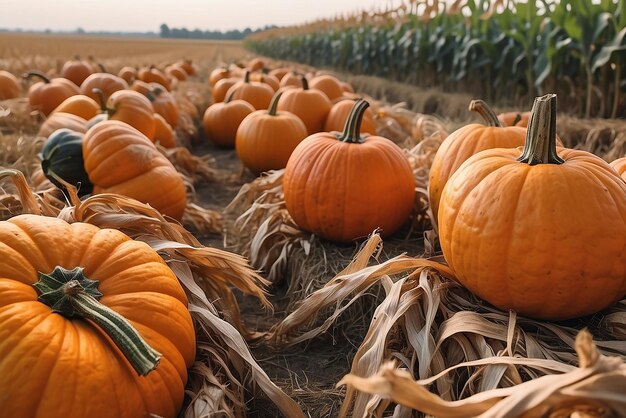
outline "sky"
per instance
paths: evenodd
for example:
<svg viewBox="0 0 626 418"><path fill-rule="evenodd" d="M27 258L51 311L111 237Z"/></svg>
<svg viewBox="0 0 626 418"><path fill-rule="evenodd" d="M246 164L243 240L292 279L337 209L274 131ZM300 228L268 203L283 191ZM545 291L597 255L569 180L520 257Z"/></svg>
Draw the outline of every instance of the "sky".
<svg viewBox="0 0 626 418"><path fill-rule="evenodd" d="M18 0L2 2L0 17L0 28L10 29L41 30L48 29L66 31L81 28L87 31L158 32L161 24L166 23L170 28L185 27L189 29L216 30L245 29L247 27L254 29L273 24L281 26L304 23L321 18L332 17L349 12L365 10L381 9L390 4L401 4L402 0L168 0Z"/></svg>

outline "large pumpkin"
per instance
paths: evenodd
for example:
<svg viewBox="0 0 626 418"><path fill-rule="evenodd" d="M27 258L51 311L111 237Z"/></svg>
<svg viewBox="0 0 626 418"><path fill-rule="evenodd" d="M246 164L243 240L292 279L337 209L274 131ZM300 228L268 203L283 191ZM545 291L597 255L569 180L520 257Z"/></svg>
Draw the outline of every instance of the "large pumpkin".
<svg viewBox="0 0 626 418"><path fill-rule="evenodd" d="M446 260L461 283L478 296L504 310L513 310L525 316L548 320L562 320L595 313L623 298L626 291L626 184L605 161L587 152L556 147L556 95L547 95L536 99L525 145L521 157L518 149L494 149L483 151L468 159L450 179L444 189L440 205L439 228L441 246Z"/></svg>
<svg viewBox="0 0 626 418"><path fill-rule="evenodd" d="M130 125L119 121L109 120L97 124L86 132L83 142L83 156L85 169L94 188L94 194L105 193L114 193L128 196L152 206L164 214L180 221L186 206L186 191L182 178L167 158L162 155L148 138Z"/></svg>
<svg viewBox="0 0 626 418"><path fill-rule="evenodd" d="M290 215L301 228L332 241L347 242L365 237L378 227L384 237L391 235L408 219L415 202L415 179L407 159L398 146L388 139L377 136L360 136L359 127L364 112L368 105L367 101L359 100L355 105L343 132L323 132L307 137L295 148L286 166L283 185L285 202Z"/></svg>
<svg viewBox="0 0 626 418"><path fill-rule="evenodd" d="M4 417L97 418L176 417L183 403L187 371L195 358L195 334L186 296L177 279L158 254L145 243L132 240L121 232L84 223L69 224L60 219L33 215L21 215L0 223L0 376L0 415Z"/></svg>
<svg viewBox="0 0 626 418"><path fill-rule="evenodd" d="M87 96L96 101L101 100L98 94L93 90L98 89L102 92L104 102L106 102L113 93L117 91L129 89L128 83L122 78L112 74L99 72L100 73L93 73L86 78L81 85L80 89L82 94Z"/></svg>
<svg viewBox="0 0 626 418"><path fill-rule="evenodd" d="M84 80L94 72L93 68L89 62L81 60L78 56L72 60L66 61L63 66L60 73L61 77L68 79L78 86L81 86Z"/></svg>
<svg viewBox="0 0 626 418"><path fill-rule="evenodd" d="M28 91L28 98L31 109L39 111L47 116L58 106L69 97L80 93L79 88L70 80L63 78L55 78L51 79L41 72L35 71L31 71L25 74L26 78L38 77L42 80L31 85Z"/></svg>
<svg viewBox="0 0 626 418"><path fill-rule="evenodd" d="M440 146L434 158L430 169L428 189L430 206L433 214L433 221L437 221L441 195L445 185L452 174L471 156L483 150L494 148L513 148L525 145L526 129L519 127L503 127L495 114L483 100L474 100L470 103L469 110L479 113L487 125L475 123L461 127L447 137Z"/></svg>
<svg viewBox="0 0 626 418"><path fill-rule="evenodd" d="M221 102L215 103L208 107L203 115L202 123L206 137L213 143L218 146L224 148L235 148L236 134L242 120L256 110L251 104L243 100L232 100L233 95L232 92L225 102Z"/></svg>
<svg viewBox="0 0 626 418"><path fill-rule="evenodd" d="M277 112L277 105L283 92L279 92L274 95L269 110L258 110L246 116L241 123L236 131L236 148L237 154L244 165L256 174L269 170L285 168L291 154L298 144L308 135L305 124L295 115L289 112Z"/></svg>

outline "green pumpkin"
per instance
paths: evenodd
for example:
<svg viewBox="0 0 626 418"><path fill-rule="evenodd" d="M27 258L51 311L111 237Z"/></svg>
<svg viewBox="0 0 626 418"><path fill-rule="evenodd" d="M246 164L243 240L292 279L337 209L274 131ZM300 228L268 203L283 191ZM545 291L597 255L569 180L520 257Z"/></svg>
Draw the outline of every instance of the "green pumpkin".
<svg viewBox="0 0 626 418"><path fill-rule="evenodd" d="M44 173L49 180L58 187L65 190L63 186L58 180L59 178L75 186L78 190L79 197L92 192L93 186L84 167L82 149L83 134L66 128L55 130L50 136L49 136L40 155L42 168Z"/></svg>

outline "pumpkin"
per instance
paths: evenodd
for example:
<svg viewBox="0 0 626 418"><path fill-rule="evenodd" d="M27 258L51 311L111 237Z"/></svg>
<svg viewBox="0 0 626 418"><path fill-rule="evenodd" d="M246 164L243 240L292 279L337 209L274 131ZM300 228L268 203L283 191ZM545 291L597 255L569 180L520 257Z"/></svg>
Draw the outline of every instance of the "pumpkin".
<svg viewBox="0 0 626 418"><path fill-rule="evenodd" d="M186 190L182 178L167 158L163 156L146 136L132 126L116 120L107 120L94 125L85 135L83 142L83 151L84 167L94 188L94 194L105 193L113 193L125 195L150 205L164 214L177 220L181 220L186 204Z"/></svg>
<svg viewBox="0 0 626 418"><path fill-rule="evenodd" d="M274 76L269 74L263 73L251 73L250 78L251 81L257 81L269 85L275 93L279 89L280 85L280 81Z"/></svg>
<svg viewBox="0 0 626 418"><path fill-rule="evenodd" d="M37 136L47 137L58 129L65 128L84 133L86 130L87 120L79 116L70 113L58 112L53 112L44 122L40 127Z"/></svg>
<svg viewBox="0 0 626 418"><path fill-rule="evenodd" d="M209 75L208 81L210 86L213 87L218 81L222 79L231 77L231 74L228 68L224 67L220 67L213 69Z"/></svg>
<svg viewBox="0 0 626 418"><path fill-rule="evenodd" d="M295 72L288 72L281 78L280 83L280 87L287 87L291 86L293 87L302 88L303 86L303 76Z"/></svg>
<svg viewBox="0 0 626 418"><path fill-rule="evenodd" d="M563 320L593 314L626 296L626 184L605 161L586 151L556 148L556 94L536 98L523 151L500 148L482 151L466 161L449 180L444 189L440 204L439 225L440 241L444 256L459 282L481 298L501 309L515 311L522 315L543 320Z"/></svg>
<svg viewBox="0 0 626 418"><path fill-rule="evenodd" d="M250 72L246 71L243 80L240 80L230 87L225 96L228 97L232 94L232 98L244 100L251 104L256 109L267 109L274 93L274 90L269 85L260 82L250 81Z"/></svg>
<svg viewBox="0 0 626 418"><path fill-rule="evenodd" d="M165 89L169 91L171 87L170 82L167 76L161 71L153 65L148 68L141 68L138 72L138 79L147 83L154 82L158 83L164 87Z"/></svg>
<svg viewBox="0 0 626 418"><path fill-rule="evenodd" d="M265 66L265 61L262 59L257 57L250 60L247 65L246 68L251 71L255 71L262 70Z"/></svg>
<svg viewBox="0 0 626 418"><path fill-rule="evenodd" d="M344 92L343 88L340 81L336 77L329 75L320 75L313 78L309 81L309 87L312 89L316 89L321 91L332 101L342 96Z"/></svg>
<svg viewBox="0 0 626 418"><path fill-rule="evenodd" d="M80 196L91 193L93 189L93 187L85 170L83 161L82 150L83 133L64 128L55 131L49 136L44 145L40 154L41 166L44 175L55 185L64 190L65 186L59 181L59 178L76 187Z"/></svg>
<svg viewBox="0 0 626 418"><path fill-rule="evenodd" d="M43 80L30 86L28 93L29 102L31 109L41 112L46 116L50 114L56 107L69 97L80 93L79 89L74 83L67 79L63 78L56 78L50 79L42 73L37 71L30 71L23 76L27 78L37 77Z"/></svg>
<svg viewBox="0 0 626 418"><path fill-rule="evenodd" d="M101 107L96 101L89 97L81 94L78 94L70 97L63 101L52 113L53 114L58 112L69 113L73 114L87 120L91 119L101 111Z"/></svg>
<svg viewBox="0 0 626 418"><path fill-rule="evenodd" d="M281 67L270 70L268 74L273 76L277 78L280 81L285 75L291 71L292 71L290 68L286 67Z"/></svg>
<svg viewBox="0 0 626 418"><path fill-rule="evenodd" d="M0 70L0 100L4 100L16 98L21 95L21 86L17 78L13 74L9 72L4 70Z"/></svg>
<svg viewBox="0 0 626 418"><path fill-rule="evenodd" d="M357 100L343 132L322 132L307 137L294 149L285 169L283 184L286 207L293 220L303 229L332 241L347 242L365 237L377 228L382 228L381 236L388 236L396 232L409 217L415 202L415 180L409 162L398 146L388 139L378 136L361 136L359 126L368 103L364 100Z"/></svg>
<svg viewBox="0 0 626 418"><path fill-rule="evenodd" d="M97 72L99 73L94 73L87 77L80 87L81 94L85 95L96 101L101 100L98 94L94 92L94 89L98 89L102 92L103 98L105 103L112 94L117 91L129 89L128 83L123 79L110 73Z"/></svg>
<svg viewBox="0 0 626 418"><path fill-rule="evenodd" d="M187 78L187 74L186 72L181 66L177 64L172 64L174 65L167 66L165 70L165 74L180 81L185 81Z"/></svg>
<svg viewBox="0 0 626 418"><path fill-rule="evenodd" d="M152 104L144 95L132 90L120 90L112 94L107 101L105 107L103 107L105 113L110 120L118 120L126 123L137 129L151 140L153 139L155 130L154 111Z"/></svg>
<svg viewBox="0 0 626 418"><path fill-rule="evenodd" d="M277 105L283 92L278 92L274 96L268 110L258 110L245 117L236 132L236 148L237 154L244 165L256 174L269 170L285 168L291 154L297 145L308 135L306 127L300 118L290 112L277 112Z"/></svg>
<svg viewBox="0 0 626 418"><path fill-rule="evenodd" d="M156 252L143 242L133 240L118 230L100 228L86 223L69 223L57 218L32 215L21 215L0 223L0 347L0 386L2 415L8 417L85 418L129 418L149 416L176 417L183 404L187 371L195 357L195 334L186 296L176 277Z"/></svg>
<svg viewBox="0 0 626 418"><path fill-rule="evenodd" d="M287 111L293 113L301 119L307 128L308 135L323 131L324 127L325 121L332 106L332 104L328 98L323 92L309 88L306 78L302 75L301 80L303 88L293 88L285 90L281 100L278 105L278 111Z"/></svg>
<svg viewBox="0 0 626 418"><path fill-rule="evenodd" d="M150 93L152 93L146 97L151 101L154 112L162 116L173 129L177 128L180 115L176 99L173 94L158 85L151 84L152 88Z"/></svg>
<svg viewBox="0 0 626 418"><path fill-rule="evenodd" d="M185 59L178 62L178 64L184 69L187 74L187 75L191 76L196 75L197 72L193 64L191 59Z"/></svg>
<svg viewBox="0 0 626 418"><path fill-rule="evenodd" d="M626 157L625 157L612 161L610 164L625 181L626 179Z"/></svg>
<svg viewBox="0 0 626 418"><path fill-rule="evenodd" d="M81 60L77 55L73 60L66 61L63 66L60 73L61 77L68 79L78 86L81 86L85 79L94 72L92 67L89 62Z"/></svg>
<svg viewBox="0 0 626 418"><path fill-rule="evenodd" d="M218 80L211 90L212 97L214 103L223 102L227 96L227 93L231 87L242 79L235 77L229 77L231 78L226 78Z"/></svg>
<svg viewBox="0 0 626 418"><path fill-rule="evenodd" d="M430 169L428 189L430 206L433 216L433 222L436 222L443 188L450 177L461 165L468 158L480 151L492 148L512 148L523 146L526 136L526 129L519 127L503 127L496 115L483 100L473 100L469 106L469 110L479 113L487 125L474 123L463 126L451 134L443 141L434 158Z"/></svg>
<svg viewBox="0 0 626 418"><path fill-rule="evenodd" d="M340 81L340 84L344 93L355 93L354 89L351 84L347 83L349 82Z"/></svg>
<svg viewBox="0 0 626 418"><path fill-rule="evenodd" d="M120 69L117 76L125 80L129 85L131 84L136 80L137 76L137 70L133 67L127 66L125 66Z"/></svg>
<svg viewBox="0 0 626 418"><path fill-rule="evenodd" d="M232 92L225 102L215 103L207 108L203 116L202 122L205 134L209 141L222 148L235 148L236 134L242 120L255 111L254 107L246 101L237 99L233 100Z"/></svg>
<svg viewBox="0 0 626 418"><path fill-rule="evenodd" d="M171 126L167 122L160 114L156 113L154 115L155 124L154 143L158 142L162 146L166 148L174 148L176 145L176 138L175 133Z"/></svg>
<svg viewBox="0 0 626 418"><path fill-rule="evenodd" d="M341 131L344 127L355 101L353 100L346 99L336 102L331 108L325 122L324 129L326 132L335 131ZM361 125L361 134L369 134L376 135L376 124L374 120L374 115L370 108L367 108L364 113Z"/></svg>
<svg viewBox="0 0 626 418"><path fill-rule="evenodd" d="M498 118L504 126L512 126L527 127L528 125L531 112L519 112L513 111L515 112L507 112L499 114Z"/></svg>

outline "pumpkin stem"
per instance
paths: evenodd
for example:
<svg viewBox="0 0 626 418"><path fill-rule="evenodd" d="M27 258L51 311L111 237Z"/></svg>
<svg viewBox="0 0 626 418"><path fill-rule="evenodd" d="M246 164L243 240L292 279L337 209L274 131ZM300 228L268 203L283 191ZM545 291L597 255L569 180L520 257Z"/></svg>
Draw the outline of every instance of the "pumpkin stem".
<svg viewBox="0 0 626 418"><path fill-rule="evenodd" d="M236 95L237 90L233 90L228 95L225 100L225 103L229 103L233 100L235 93Z"/></svg>
<svg viewBox="0 0 626 418"><path fill-rule="evenodd" d="M72 270L68 270L58 266L49 274L39 273L39 281L33 285L40 293L39 300L49 306L55 312L69 318L84 318L94 322L110 337L139 375L144 376L156 368L162 355L148 345L142 337L128 321L118 313L99 302L102 294L98 289L98 281L88 279L85 275L82 267L77 267Z"/></svg>
<svg viewBox="0 0 626 418"><path fill-rule="evenodd" d="M556 94L548 94L541 97L536 98L534 102L530 119L527 130L527 134L524 148L522 154L517 160L530 165L543 164L561 164L565 162L557 155L556 146Z"/></svg>
<svg viewBox="0 0 626 418"><path fill-rule="evenodd" d="M104 94L102 90L98 88L92 88L92 93L96 94L100 105L101 113L106 113L110 115L111 115L111 109L106 108L106 102L104 96Z"/></svg>
<svg viewBox="0 0 626 418"><path fill-rule="evenodd" d="M43 82L47 84L51 82L50 78L48 76L41 72L36 70L32 70L25 73L24 73L22 77L26 79L29 79L33 77L37 77L43 80Z"/></svg>
<svg viewBox="0 0 626 418"><path fill-rule="evenodd" d="M108 72L105 67L102 63L98 62L97 65L103 74L104 73L108 73Z"/></svg>
<svg viewBox="0 0 626 418"><path fill-rule="evenodd" d="M369 107L369 103L363 99L357 99L347 119L343 132L339 135L336 136L338 140L349 143L359 143L363 142L360 133L360 129L362 120L365 110Z"/></svg>
<svg viewBox="0 0 626 418"><path fill-rule="evenodd" d="M479 99L475 100L472 100L469 105L469 110L477 113L483 118L487 126L494 127L503 127L495 112L491 109L485 101Z"/></svg>
<svg viewBox="0 0 626 418"><path fill-rule="evenodd" d="M309 90L309 88L308 81L304 75L302 75L301 78L302 86L303 90Z"/></svg>
<svg viewBox="0 0 626 418"><path fill-rule="evenodd" d="M250 81L250 71L246 70L244 74L244 78L243 79L244 83L249 83Z"/></svg>
<svg viewBox="0 0 626 418"><path fill-rule="evenodd" d="M273 96L271 100L269 108L267 113L271 116L276 116L278 103L280 98L282 95L284 91L277 91Z"/></svg>

